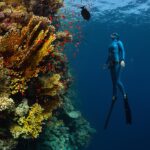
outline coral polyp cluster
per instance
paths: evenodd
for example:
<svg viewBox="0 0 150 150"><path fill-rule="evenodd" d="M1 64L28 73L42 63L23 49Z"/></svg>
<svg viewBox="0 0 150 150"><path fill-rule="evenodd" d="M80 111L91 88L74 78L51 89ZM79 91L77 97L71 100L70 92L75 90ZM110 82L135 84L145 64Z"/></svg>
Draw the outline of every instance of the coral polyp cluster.
<svg viewBox="0 0 150 150"><path fill-rule="evenodd" d="M14 107L14 103L13 99L3 96L4 97L0 97L0 112L7 110L8 111L12 111Z"/></svg>
<svg viewBox="0 0 150 150"><path fill-rule="evenodd" d="M27 8L23 5L21 5L21 1L17 0L19 1L13 0L6 0L1 2L0 3L0 33L2 34L6 33L6 32L11 30L18 29L22 28L26 23L30 15L27 11Z"/></svg>
<svg viewBox="0 0 150 150"><path fill-rule="evenodd" d="M51 112L47 113L44 113L44 109L37 103L35 103L30 109L28 113L27 117L23 116L21 117L17 120L17 124L11 126L10 130L14 138L19 138L19 136L23 137L24 138L36 138L40 135L39 134L42 130L42 122L43 124L44 120L46 120L51 116Z"/></svg>
<svg viewBox="0 0 150 150"><path fill-rule="evenodd" d="M63 83L60 81L61 77L59 74L54 74L53 76L48 78L49 79L45 78L41 78L42 86L41 85L42 93L40 94L45 95L54 96L58 94L63 91L64 87Z"/></svg>
<svg viewBox="0 0 150 150"><path fill-rule="evenodd" d="M70 110L67 114L65 108L69 105L72 109L73 107L70 101L65 101L67 95L72 81L72 77L70 74L67 60L65 54L60 50L64 45L72 40L72 35L67 31L59 31L55 25L55 21L58 21L58 17L56 14L59 8L63 6L63 1L61 0L20 0L5 0L0 2L0 82L0 149L5 150L10 150L16 146L16 149L27 149L19 146L22 140L30 140L32 143L32 139L37 140L42 136L44 129L47 128L47 123L50 129L56 124L57 128L61 128L61 125L70 127L65 122L66 118L71 123L79 117L75 110ZM87 131L88 136L84 135L84 137L89 137L91 133ZM81 122L85 120L81 115L80 118ZM52 16L54 20L48 18ZM53 123L53 118L58 118L54 121ZM50 144L49 149L53 148ZM38 148L30 148L34 150ZM78 121L74 122L77 124Z"/></svg>

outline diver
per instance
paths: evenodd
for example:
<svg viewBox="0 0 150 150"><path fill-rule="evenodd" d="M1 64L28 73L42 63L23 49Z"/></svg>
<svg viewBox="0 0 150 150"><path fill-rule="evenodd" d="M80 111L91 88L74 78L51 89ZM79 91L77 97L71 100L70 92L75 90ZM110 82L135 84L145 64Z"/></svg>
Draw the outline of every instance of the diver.
<svg viewBox="0 0 150 150"><path fill-rule="evenodd" d="M127 124L131 124L131 111L128 103L128 99L127 94L125 90L124 86L120 78L121 76L121 71L125 66L125 51L124 46L122 42L119 37L119 34L117 33L112 33L110 36L112 40L112 42L109 47L108 52L108 57L106 63L106 65L110 71L111 77L113 88L112 103L111 108L109 114L105 123L105 128L106 128L110 116L115 102L117 99L117 94L118 88L122 94L124 100L124 104L126 119Z"/></svg>
<svg viewBox="0 0 150 150"><path fill-rule="evenodd" d="M109 45L108 56L106 63L106 64L110 70L111 77L113 86L113 93L112 100L116 100L117 98L117 87L121 92L122 94L124 99L127 99L127 95L123 84L121 81L120 77L122 68L126 67L125 66L125 50L122 42L119 38L119 34L117 33L112 33L110 36L112 40L112 42L110 46Z"/></svg>

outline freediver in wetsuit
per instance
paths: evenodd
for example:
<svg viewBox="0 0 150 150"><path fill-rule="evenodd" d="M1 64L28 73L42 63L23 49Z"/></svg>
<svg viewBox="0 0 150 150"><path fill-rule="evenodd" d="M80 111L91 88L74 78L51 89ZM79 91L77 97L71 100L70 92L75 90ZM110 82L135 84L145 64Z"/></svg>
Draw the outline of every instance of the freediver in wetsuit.
<svg viewBox="0 0 150 150"><path fill-rule="evenodd" d="M121 72L121 70L124 66L125 68L125 51L122 41L119 40L119 36L118 33L113 33L112 35L111 33L112 42L109 48L109 52L107 61L106 62L107 65L110 70L111 76L113 87L113 93L112 100L116 100L117 98L117 88L119 88L119 90L120 90L122 94L124 99L128 98L127 97L123 83L122 83L120 78Z"/></svg>
<svg viewBox="0 0 150 150"><path fill-rule="evenodd" d="M117 99L117 94L118 88L121 92L124 100L124 106L125 110L126 120L127 124L131 124L132 120L131 115L131 111L128 102L128 98L123 84L120 78L121 74L121 69L125 67L125 51L124 46L122 42L119 38L119 34L117 33L112 33L111 36L112 42L110 46L108 51L109 51L108 57L106 63L106 64L110 71L113 87L112 104L109 111L105 124L104 128L108 128L107 127L109 120L111 114L113 109L114 104Z"/></svg>

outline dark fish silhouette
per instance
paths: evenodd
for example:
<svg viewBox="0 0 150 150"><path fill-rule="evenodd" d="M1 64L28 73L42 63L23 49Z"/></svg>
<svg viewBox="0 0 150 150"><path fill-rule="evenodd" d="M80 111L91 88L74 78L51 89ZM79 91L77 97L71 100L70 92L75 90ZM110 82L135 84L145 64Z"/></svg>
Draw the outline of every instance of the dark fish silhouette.
<svg viewBox="0 0 150 150"><path fill-rule="evenodd" d="M81 14L84 19L88 21L90 19L91 15L89 11L87 10L85 6L80 7L81 9Z"/></svg>

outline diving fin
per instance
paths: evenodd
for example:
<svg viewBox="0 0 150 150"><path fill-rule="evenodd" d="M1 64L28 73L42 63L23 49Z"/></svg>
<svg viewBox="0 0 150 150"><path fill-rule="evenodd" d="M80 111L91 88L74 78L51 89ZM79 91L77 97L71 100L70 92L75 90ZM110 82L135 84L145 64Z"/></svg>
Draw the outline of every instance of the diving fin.
<svg viewBox="0 0 150 150"><path fill-rule="evenodd" d="M126 123L128 124L132 124L132 116L130 107L128 102L128 98L126 98L128 97L124 98L124 107L125 111Z"/></svg>
<svg viewBox="0 0 150 150"><path fill-rule="evenodd" d="M107 129L111 115L114 107L115 101L116 103L116 99L117 98L113 99L110 107L105 121L104 128L105 129Z"/></svg>

